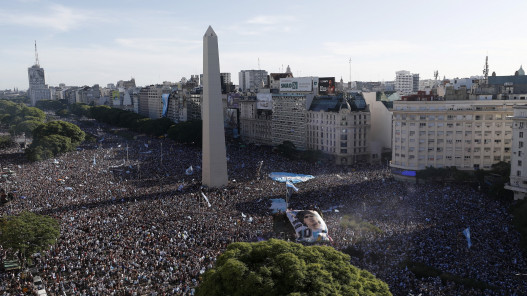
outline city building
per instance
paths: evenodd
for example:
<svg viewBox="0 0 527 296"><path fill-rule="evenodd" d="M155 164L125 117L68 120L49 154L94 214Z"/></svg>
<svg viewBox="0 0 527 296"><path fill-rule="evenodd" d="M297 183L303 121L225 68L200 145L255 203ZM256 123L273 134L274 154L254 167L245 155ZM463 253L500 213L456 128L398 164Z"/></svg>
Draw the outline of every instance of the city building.
<svg viewBox="0 0 527 296"><path fill-rule="evenodd" d="M403 95L411 94L419 89L419 74L412 74L408 71L403 70L401 71L397 71L396 73L395 86L395 91L397 91Z"/></svg>
<svg viewBox="0 0 527 296"><path fill-rule="evenodd" d="M418 91L419 89L419 74L412 74L412 92L414 93Z"/></svg>
<svg viewBox="0 0 527 296"><path fill-rule="evenodd" d="M30 98L32 106L35 106L36 102L40 100L51 100L51 93L48 87L45 83L45 77L44 68L40 67L39 62L36 41L35 43L35 63L33 66L28 68L28 72L29 86L28 94Z"/></svg>
<svg viewBox="0 0 527 296"><path fill-rule="evenodd" d="M527 106L515 106L513 111L512 122L512 145L510 181L505 187L505 188L514 192L514 200L523 199L527 196L527 119Z"/></svg>
<svg viewBox="0 0 527 296"><path fill-rule="evenodd" d="M361 93L347 93L345 97L339 96L318 96L313 99L306 116L307 150L318 150L334 157L335 163L345 165L361 162L370 162L371 155L369 147L370 115L365 100Z"/></svg>
<svg viewBox="0 0 527 296"><path fill-rule="evenodd" d="M128 81L124 81L122 80L118 81L116 87L119 88L124 88L126 89L131 88L135 88L136 86L135 80L134 78L130 78L132 79Z"/></svg>
<svg viewBox="0 0 527 296"><path fill-rule="evenodd" d="M163 107L162 94L169 94L172 92L171 88L161 85L150 85L141 89L139 93L138 109L138 113L144 116L148 117L152 119L157 119L162 117L163 111Z"/></svg>
<svg viewBox="0 0 527 296"><path fill-rule="evenodd" d="M272 104L272 93L259 93L254 96L246 96L240 99L239 103L240 113L240 134L244 142L265 145L272 143L272 121L273 117Z"/></svg>
<svg viewBox="0 0 527 296"><path fill-rule="evenodd" d="M370 121L369 144L372 162L376 162L381 160L383 153L391 153L392 149L392 118L393 100L399 100L400 98L397 92L362 92L370 113Z"/></svg>
<svg viewBox="0 0 527 296"><path fill-rule="evenodd" d="M272 94L272 140L272 144L276 146L281 144L285 141L289 141L293 143L298 150L307 150L306 125L306 119L307 111L315 95L311 93L280 93L278 94Z"/></svg>
<svg viewBox="0 0 527 296"><path fill-rule="evenodd" d="M231 79L231 73L220 73L221 80L222 84L230 84L232 82Z"/></svg>
<svg viewBox="0 0 527 296"><path fill-rule="evenodd" d="M268 75L267 71L263 70L243 70L239 72L239 87L243 92L248 91L255 91L266 87L269 85L268 80Z"/></svg>
<svg viewBox="0 0 527 296"><path fill-rule="evenodd" d="M510 161L511 157L512 137L512 122L510 118L513 114L513 106L526 104L519 101L505 100L466 100L464 101L395 101L393 108L393 130L392 159L391 168L397 171L406 170L422 170L429 166L438 168L445 167L455 167L461 170L490 169L492 164L502 161Z"/></svg>

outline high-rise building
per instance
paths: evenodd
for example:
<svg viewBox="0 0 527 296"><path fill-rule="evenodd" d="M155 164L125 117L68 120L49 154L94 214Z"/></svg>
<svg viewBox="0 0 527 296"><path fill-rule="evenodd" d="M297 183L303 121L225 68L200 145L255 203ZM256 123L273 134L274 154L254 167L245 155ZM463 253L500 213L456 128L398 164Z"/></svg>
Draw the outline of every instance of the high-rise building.
<svg viewBox="0 0 527 296"><path fill-rule="evenodd" d="M506 184L505 188L514 192L514 200L523 199L527 196L527 106L515 106L513 112L512 123L512 148L511 161L510 182Z"/></svg>
<svg viewBox="0 0 527 296"><path fill-rule="evenodd" d="M263 70L241 70L239 73L239 87L242 91L246 91L250 90L253 91L261 89L269 85L268 80L268 75L267 71Z"/></svg>
<svg viewBox="0 0 527 296"><path fill-rule="evenodd" d="M220 73L222 83L224 84L228 84L231 83L231 73Z"/></svg>
<svg viewBox="0 0 527 296"><path fill-rule="evenodd" d="M429 166L438 168L445 167L455 167L461 170L490 169L492 164L502 161L510 161L511 157L512 133L512 121L508 119L513 113L513 106L518 105L525 105L518 101L508 100L466 100L462 101L395 101L393 108L393 121L392 168L403 170L422 170Z"/></svg>
<svg viewBox="0 0 527 296"><path fill-rule="evenodd" d="M138 108L139 114L143 115L152 119L157 119L162 117L163 107L162 94L170 94L172 90L169 87L161 85L152 85L150 86L144 87L140 90L139 97L139 104Z"/></svg>
<svg viewBox="0 0 527 296"><path fill-rule="evenodd" d="M40 67L39 62L36 41L35 42L35 64L31 67L28 68L29 88L28 93L31 101L31 105L35 106L36 102L40 100L47 100L51 99L51 93L48 87L45 83L45 78L44 69Z"/></svg>
<svg viewBox="0 0 527 296"><path fill-rule="evenodd" d="M414 84L414 78L412 74L408 71L407 71L401 70L403 71L397 71L396 73L395 86L395 90L402 94L403 95L411 94L413 92Z"/></svg>
<svg viewBox="0 0 527 296"><path fill-rule="evenodd" d="M413 81L412 88L412 92L415 93L419 90L419 74L412 74L412 83Z"/></svg>
<svg viewBox="0 0 527 296"><path fill-rule="evenodd" d="M272 95L272 141L273 145L279 145L286 141L290 141L295 145L297 149L303 150L307 149L306 126L306 121L307 111L314 97L313 93L281 93Z"/></svg>

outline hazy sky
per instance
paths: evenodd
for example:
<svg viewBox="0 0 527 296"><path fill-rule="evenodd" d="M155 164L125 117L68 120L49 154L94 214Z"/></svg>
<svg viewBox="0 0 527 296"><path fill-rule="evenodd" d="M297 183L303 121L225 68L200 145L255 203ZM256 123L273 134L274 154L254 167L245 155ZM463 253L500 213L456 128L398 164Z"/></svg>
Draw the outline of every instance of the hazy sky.
<svg viewBox="0 0 527 296"><path fill-rule="evenodd" d="M420 74L421 79L431 79L435 70L448 78L481 75L484 67L485 55L489 56L490 72L495 71L499 75L511 75L523 64L527 69L527 35L525 28L527 0L501 1L444 0L440 1L370 0L316 1L297 0L237 1L113 0L101 1L2 0L0 7L0 89L28 89L27 68L35 64L34 41L37 41L40 64L45 70L46 83L53 87L63 83L80 86L98 84L102 86L135 77L138 86L170 81L174 82L191 75L202 73L202 37L210 24L219 37L220 71L232 73L232 80L237 83L239 70L260 68L269 72L283 72L289 64L294 76L334 76L349 81L351 60L351 80L371 81L394 80L396 70L405 70Z"/></svg>

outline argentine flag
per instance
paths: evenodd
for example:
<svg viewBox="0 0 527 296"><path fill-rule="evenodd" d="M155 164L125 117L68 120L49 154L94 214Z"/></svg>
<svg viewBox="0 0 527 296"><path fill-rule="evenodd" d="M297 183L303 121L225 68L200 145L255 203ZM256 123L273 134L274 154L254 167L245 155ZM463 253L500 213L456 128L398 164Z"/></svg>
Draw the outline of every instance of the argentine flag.
<svg viewBox="0 0 527 296"><path fill-rule="evenodd" d="M469 227L464 230L463 229L463 234L464 234L467 240L468 246L468 248L470 248L472 244L471 242L470 233L470 227Z"/></svg>

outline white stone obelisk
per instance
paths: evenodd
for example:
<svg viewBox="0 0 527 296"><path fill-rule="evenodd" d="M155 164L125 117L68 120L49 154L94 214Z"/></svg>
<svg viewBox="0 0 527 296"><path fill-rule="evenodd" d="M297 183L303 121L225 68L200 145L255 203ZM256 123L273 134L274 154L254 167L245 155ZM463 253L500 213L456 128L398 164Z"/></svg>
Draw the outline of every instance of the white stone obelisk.
<svg viewBox="0 0 527 296"><path fill-rule="evenodd" d="M218 43L217 35L210 25L203 38L203 91L202 114L203 127L202 142L202 185L212 188L216 188L226 186L228 182L226 153L224 127L223 112L223 105L221 95Z"/></svg>

